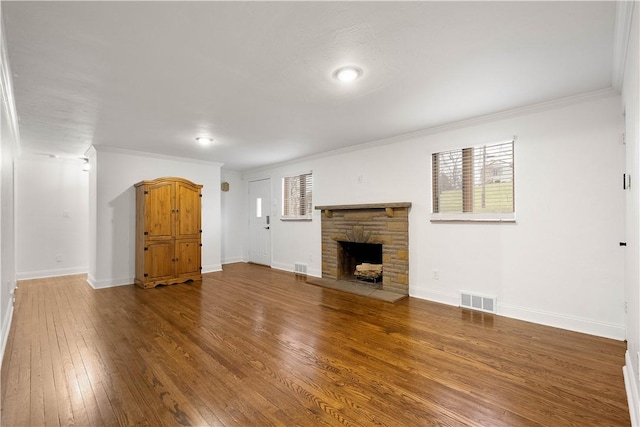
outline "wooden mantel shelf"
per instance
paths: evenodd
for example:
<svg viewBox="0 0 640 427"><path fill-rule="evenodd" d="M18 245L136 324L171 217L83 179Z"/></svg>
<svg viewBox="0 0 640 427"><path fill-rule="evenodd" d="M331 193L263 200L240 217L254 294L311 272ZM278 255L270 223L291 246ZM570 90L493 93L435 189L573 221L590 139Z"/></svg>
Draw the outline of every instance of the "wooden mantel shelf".
<svg viewBox="0 0 640 427"><path fill-rule="evenodd" d="M332 211L339 210L353 210L376 209L385 209L388 217L393 217L393 208L407 208L411 207L411 202L397 202L395 203L381 203L367 204L345 205L335 205L315 206L315 210L322 210L326 217L331 218L333 215Z"/></svg>

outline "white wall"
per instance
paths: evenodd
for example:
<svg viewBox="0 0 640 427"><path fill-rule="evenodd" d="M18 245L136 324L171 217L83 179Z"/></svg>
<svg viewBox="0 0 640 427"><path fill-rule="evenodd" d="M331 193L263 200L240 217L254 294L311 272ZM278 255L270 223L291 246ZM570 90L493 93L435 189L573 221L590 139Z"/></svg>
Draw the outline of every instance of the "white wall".
<svg viewBox="0 0 640 427"><path fill-rule="evenodd" d="M221 218L220 195L220 164L135 152L94 147L98 152L87 153L93 162L90 174L95 174L95 182L91 178L90 203L95 203L95 208L89 208L95 218L90 218L90 223L95 222L96 236L90 238L90 260L89 281L92 286L99 288L133 283L135 272L135 193L133 185L141 180L149 180L167 176L181 177L202 185L202 261L203 273L221 270Z"/></svg>
<svg viewBox="0 0 640 427"><path fill-rule="evenodd" d="M97 211L97 162L97 152L94 147L90 147L85 156L88 160L91 168L88 173L89 177L88 200L88 228L87 232L88 242L88 283L94 283L96 273L98 264L97 257L98 241L97 243L98 225L97 220L98 216Z"/></svg>
<svg viewBox="0 0 640 427"><path fill-rule="evenodd" d="M7 123L7 112L3 101L2 106L2 145L0 149L0 239L1 243L0 248L0 320L2 324L0 339L1 346L0 351L0 364L2 359L9 334L9 329L11 325L11 319L13 312L13 291L16 285L15 239L14 194L14 177L15 141L14 137L10 132Z"/></svg>
<svg viewBox="0 0 640 427"><path fill-rule="evenodd" d="M0 92L2 96L0 118L0 243L0 360L1 364L5 349L11 324L13 309L13 292L16 286L16 274L15 251L16 238L15 233L15 177L14 168L15 160L19 152L19 140L11 80L11 73L8 61L4 35L0 30ZM0 3L0 28L2 20L2 12Z"/></svg>
<svg viewBox="0 0 640 427"><path fill-rule="evenodd" d="M15 207L14 196L14 179L15 141L14 136L10 133L6 118L5 104L2 102L2 111L0 161L0 253L0 298L1 342L0 363L2 359L11 322L13 302L12 293L16 285L15 248L15 222L14 211Z"/></svg>
<svg viewBox="0 0 640 427"><path fill-rule="evenodd" d="M19 237L17 244L17 279L25 279L83 273L88 272L88 173L82 171L82 162L77 159L55 159L44 156L22 155L16 164L16 203L17 207L16 232Z"/></svg>
<svg viewBox="0 0 640 427"><path fill-rule="evenodd" d="M247 213L247 202L248 198L245 186L240 172L223 169L221 171L221 181L229 183L229 191L221 193L222 225L222 240L221 244L222 250L222 264L245 261L246 259L244 255L248 220Z"/></svg>
<svg viewBox="0 0 640 427"><path fill-rule="evenodd" d="M14 192L14 179L15 141L14 137L9 131L7 120L7 112L5 108L5 103L2 103L0 162L0 289L0 301L1 341L0 364L2 360L11 322L13 303L12 293L16 285L15 241Z"/></svg>
<svg viewBox="0 0 640 427"><path fill-rule="evenodd" d="M622 100L625 110L626 162L626 172L631 175L632 181L631 187L626 193L626 222L625 239L627 243L626 252L625 279L626 299L628 306L627 323L627 340L628 350L626 355L625 376L629 404L633 425L640 425L640 405L638 391L640 384L639 378L640 372L640 297L640 145L639 73L639 47L640 32L639 28L640 12L640 5L636 3L632 19L632 24L623 79Z"/></svg>
<svg viewBox="0 0 640 427"><path fill-rule="evenodd" d="M270 168L245 173L245 182L255 178L271 177L273 197L279 205L281 176L313 169L314 181L314 205L324 205L384 202L411 202L410 220L410 295L458 306L460 289L498 297L498 314L589 333L621 339L625 338L624 321L623 251L618 245L623 235L623 194L620 183L623 170L622 117L620 98L611 92L578 100L513 112L482 122L477 120L447 131L427 132L330 154ZM434 152L517 136L515 150L517 224L458 224L430 222L431 197L430 154ZM306 262L312 275L321 275L320 213L316 211L311 222L274 222L272 226L272 266L291 271L295 262ZM433 269L439 270L439 280L432 279Z"/></svg>

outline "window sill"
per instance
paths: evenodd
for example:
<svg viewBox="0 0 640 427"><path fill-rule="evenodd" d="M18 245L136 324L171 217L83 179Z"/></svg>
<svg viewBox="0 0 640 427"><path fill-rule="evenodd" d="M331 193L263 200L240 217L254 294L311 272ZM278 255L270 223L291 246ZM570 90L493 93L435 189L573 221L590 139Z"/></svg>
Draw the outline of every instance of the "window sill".
<svg viewBox="0 0 640 427"><path fill-rule="evenodd" d="M433 223L512 223L516 223L515 214L510 214L432 214L430 220Z"/></svg>
<svg viewBox="0 0 640 427"><path fill-rule="evenodd" d="M284 218L284 217L279 219L282 221L286 221L284 222L291 221L312 221L312 218L304 217L290 217Z"/></svg>

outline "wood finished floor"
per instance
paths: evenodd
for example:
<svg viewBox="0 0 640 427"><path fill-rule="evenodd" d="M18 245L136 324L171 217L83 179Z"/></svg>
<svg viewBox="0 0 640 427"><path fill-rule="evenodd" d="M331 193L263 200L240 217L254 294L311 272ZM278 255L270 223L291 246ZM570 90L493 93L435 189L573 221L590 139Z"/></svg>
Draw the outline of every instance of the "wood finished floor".
<svg viewBox="0 0 640 427"><path fill-rule="evenodd" d="M429 426L626 426L630 425L622 373L625 343L408 298L392 304L307 284L292 274L249 264L229 264L223 272L207 274L202 283L177 285L144 290L131 285L93 291L81 275L20 282L13 321L1 371L2 426L108 425L331 426Z"/></svg>

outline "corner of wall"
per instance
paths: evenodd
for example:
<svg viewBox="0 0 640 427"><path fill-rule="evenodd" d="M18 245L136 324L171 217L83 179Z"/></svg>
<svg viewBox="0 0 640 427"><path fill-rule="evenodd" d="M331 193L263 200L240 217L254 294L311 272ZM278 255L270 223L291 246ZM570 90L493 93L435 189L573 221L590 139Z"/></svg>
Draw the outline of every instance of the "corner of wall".
<svg viewBox="0 0 640 427"><path fill-rule="evenodd" d="M134 277L127 278L97 281L92 275L88 275L87 282L93 289L101 289L113 287L130 285L134 284Z"/></svg>
<svg viewBox="0 0 640 427"><path fill-rule="evenodd" d="M243 263L247 261L243 258L245 257L237 256L236 257L232 257L223 259L221 263L221 265L236 263Z"/></svg>
<svg viewBox="0 0 640 427"><path fill-rule="evenodd" d="M218 264L216 264L206 265L202 267L202 274L216 272L222 271L222 263Z"/></svg>
<svg viewBox="0 0 640 427"><path fill-rule="evenodd" d="M96 280L89 272L87 275L87 282L92 288L96 289Z"/></svg>

